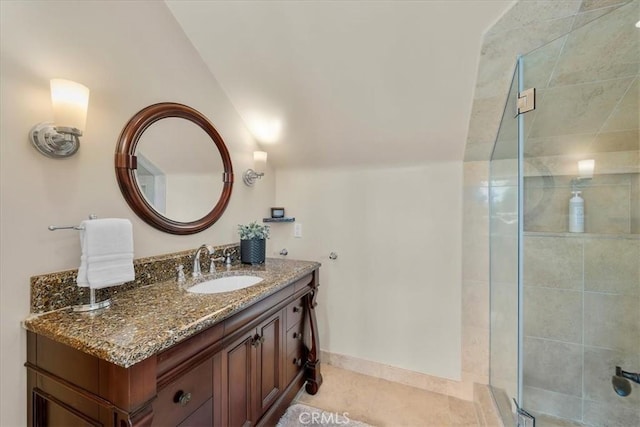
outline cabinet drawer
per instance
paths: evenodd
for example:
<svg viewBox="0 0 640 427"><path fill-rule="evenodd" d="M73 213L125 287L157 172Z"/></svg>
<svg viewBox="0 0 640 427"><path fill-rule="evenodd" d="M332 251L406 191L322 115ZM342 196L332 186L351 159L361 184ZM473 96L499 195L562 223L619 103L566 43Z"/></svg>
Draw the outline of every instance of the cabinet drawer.
<svg viewBox="0 0 640 427"><path fill-rule="evenodd" d="M158 392L158 398L153 402L154 414L152 425L161 426L176 426L199 409L208 400L212 397L213 381L213 363L211 358L182 375Z"/></svg>
<svg viewBox="0 0 640 427"><path fill-rule="evenodd" d="M303 299L299 299L291 303L286 307L287 329L288 330L294 326L302 320L304 312Z"/></svg>
<svg viewBox="0 0 640 427"><path fill-rule="evenodd" d="M286 332L286 354L289 355L294 353L304 346L304 322L300 322Z"/></svg>
<svg viewBox="0 0 640 427"><path fill-rule="evenodd" d="M186 419L180 423L178 427L209 427L213 426L213 398L210 398L199 408Z"/></svg>
<svg viewBox="0 0 640 427"><path fill-rule="evenodd" d="M304 355L304 348L301 346L297 348L285 358L285 374L286 378L285 383L288 384L291 382L298 372L304 369L305 360Z"/></svg>

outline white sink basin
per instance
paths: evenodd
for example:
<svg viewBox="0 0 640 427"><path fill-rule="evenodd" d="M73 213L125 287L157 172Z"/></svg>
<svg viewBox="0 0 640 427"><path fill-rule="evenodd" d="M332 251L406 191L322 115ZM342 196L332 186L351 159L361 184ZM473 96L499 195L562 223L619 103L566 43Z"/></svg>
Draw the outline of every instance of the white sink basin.
<svg viewBox="0 0 640 427"><path fill-rule="evenodd" d="M249 287L259 283L263 280L261 277L253 276L226 276L197 284L187 289L188 292L195 293L213 294L233 291Z"/></svg>

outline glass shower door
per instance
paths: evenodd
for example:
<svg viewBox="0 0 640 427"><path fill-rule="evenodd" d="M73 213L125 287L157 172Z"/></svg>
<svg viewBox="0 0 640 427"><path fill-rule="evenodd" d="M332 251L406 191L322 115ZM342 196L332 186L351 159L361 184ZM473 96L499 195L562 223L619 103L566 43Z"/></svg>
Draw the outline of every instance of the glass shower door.
<svg viewBox="0 0 640 427"><path fill-rule="evenodd" d="M631 383L631 393L624 397L617 393L611 382L617 367L636 373L640 371L640 164L639 108L640 30L634 26L640 17L640 3L636 0L623 5L524 56L524 86L537 88L538 100L535 111L524 115L523 178L524 213L523 222L523 273L522 398L523 406L535 415L537 427L574 426L640 426L640 385ZM569 232L571 192L579 192L584 202L584 232Z"/></svg>
<svg viewBox="0 0 640 427"><path fill-rule="evenodd" d="M515 426L515 417L512 401L518 398L519 365L518 361L519 335L518 303L519 299L518 284L520 212L519 207L519 145L518 118L516 114L518 92L518 66L516 66L509 94L504 110L502 120L490 162L489 204L490 216L490 386L505 426Z"/></svg>

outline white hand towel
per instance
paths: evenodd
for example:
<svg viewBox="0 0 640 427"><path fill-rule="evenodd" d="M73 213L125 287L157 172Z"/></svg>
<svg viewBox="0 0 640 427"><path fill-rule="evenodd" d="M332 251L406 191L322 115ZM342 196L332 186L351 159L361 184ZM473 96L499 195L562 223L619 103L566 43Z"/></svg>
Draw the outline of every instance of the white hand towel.
<svg viewBox="0 0 640 427"><path fill-rule="evenodd" d="M87 220L80 223L83 228L80 232L80 236L82 252L80 266L78 270L77 282L78 286L96 289L122 284L135 279L135 273L133 265L133 245L132 226L130 220L110 218L111 219L101 219Z"/></svg>

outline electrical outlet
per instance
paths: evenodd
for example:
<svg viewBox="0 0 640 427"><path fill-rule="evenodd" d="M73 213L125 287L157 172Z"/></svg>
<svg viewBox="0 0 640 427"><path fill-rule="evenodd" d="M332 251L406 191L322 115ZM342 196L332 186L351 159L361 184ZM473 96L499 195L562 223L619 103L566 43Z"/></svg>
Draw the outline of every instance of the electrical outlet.
<svg viewBox="0 0 640 427"><path fill-rule="evenodd" d="M302 238L302 224L300 223L295 223L294 226L294 237L298 238Z"/></svg>

